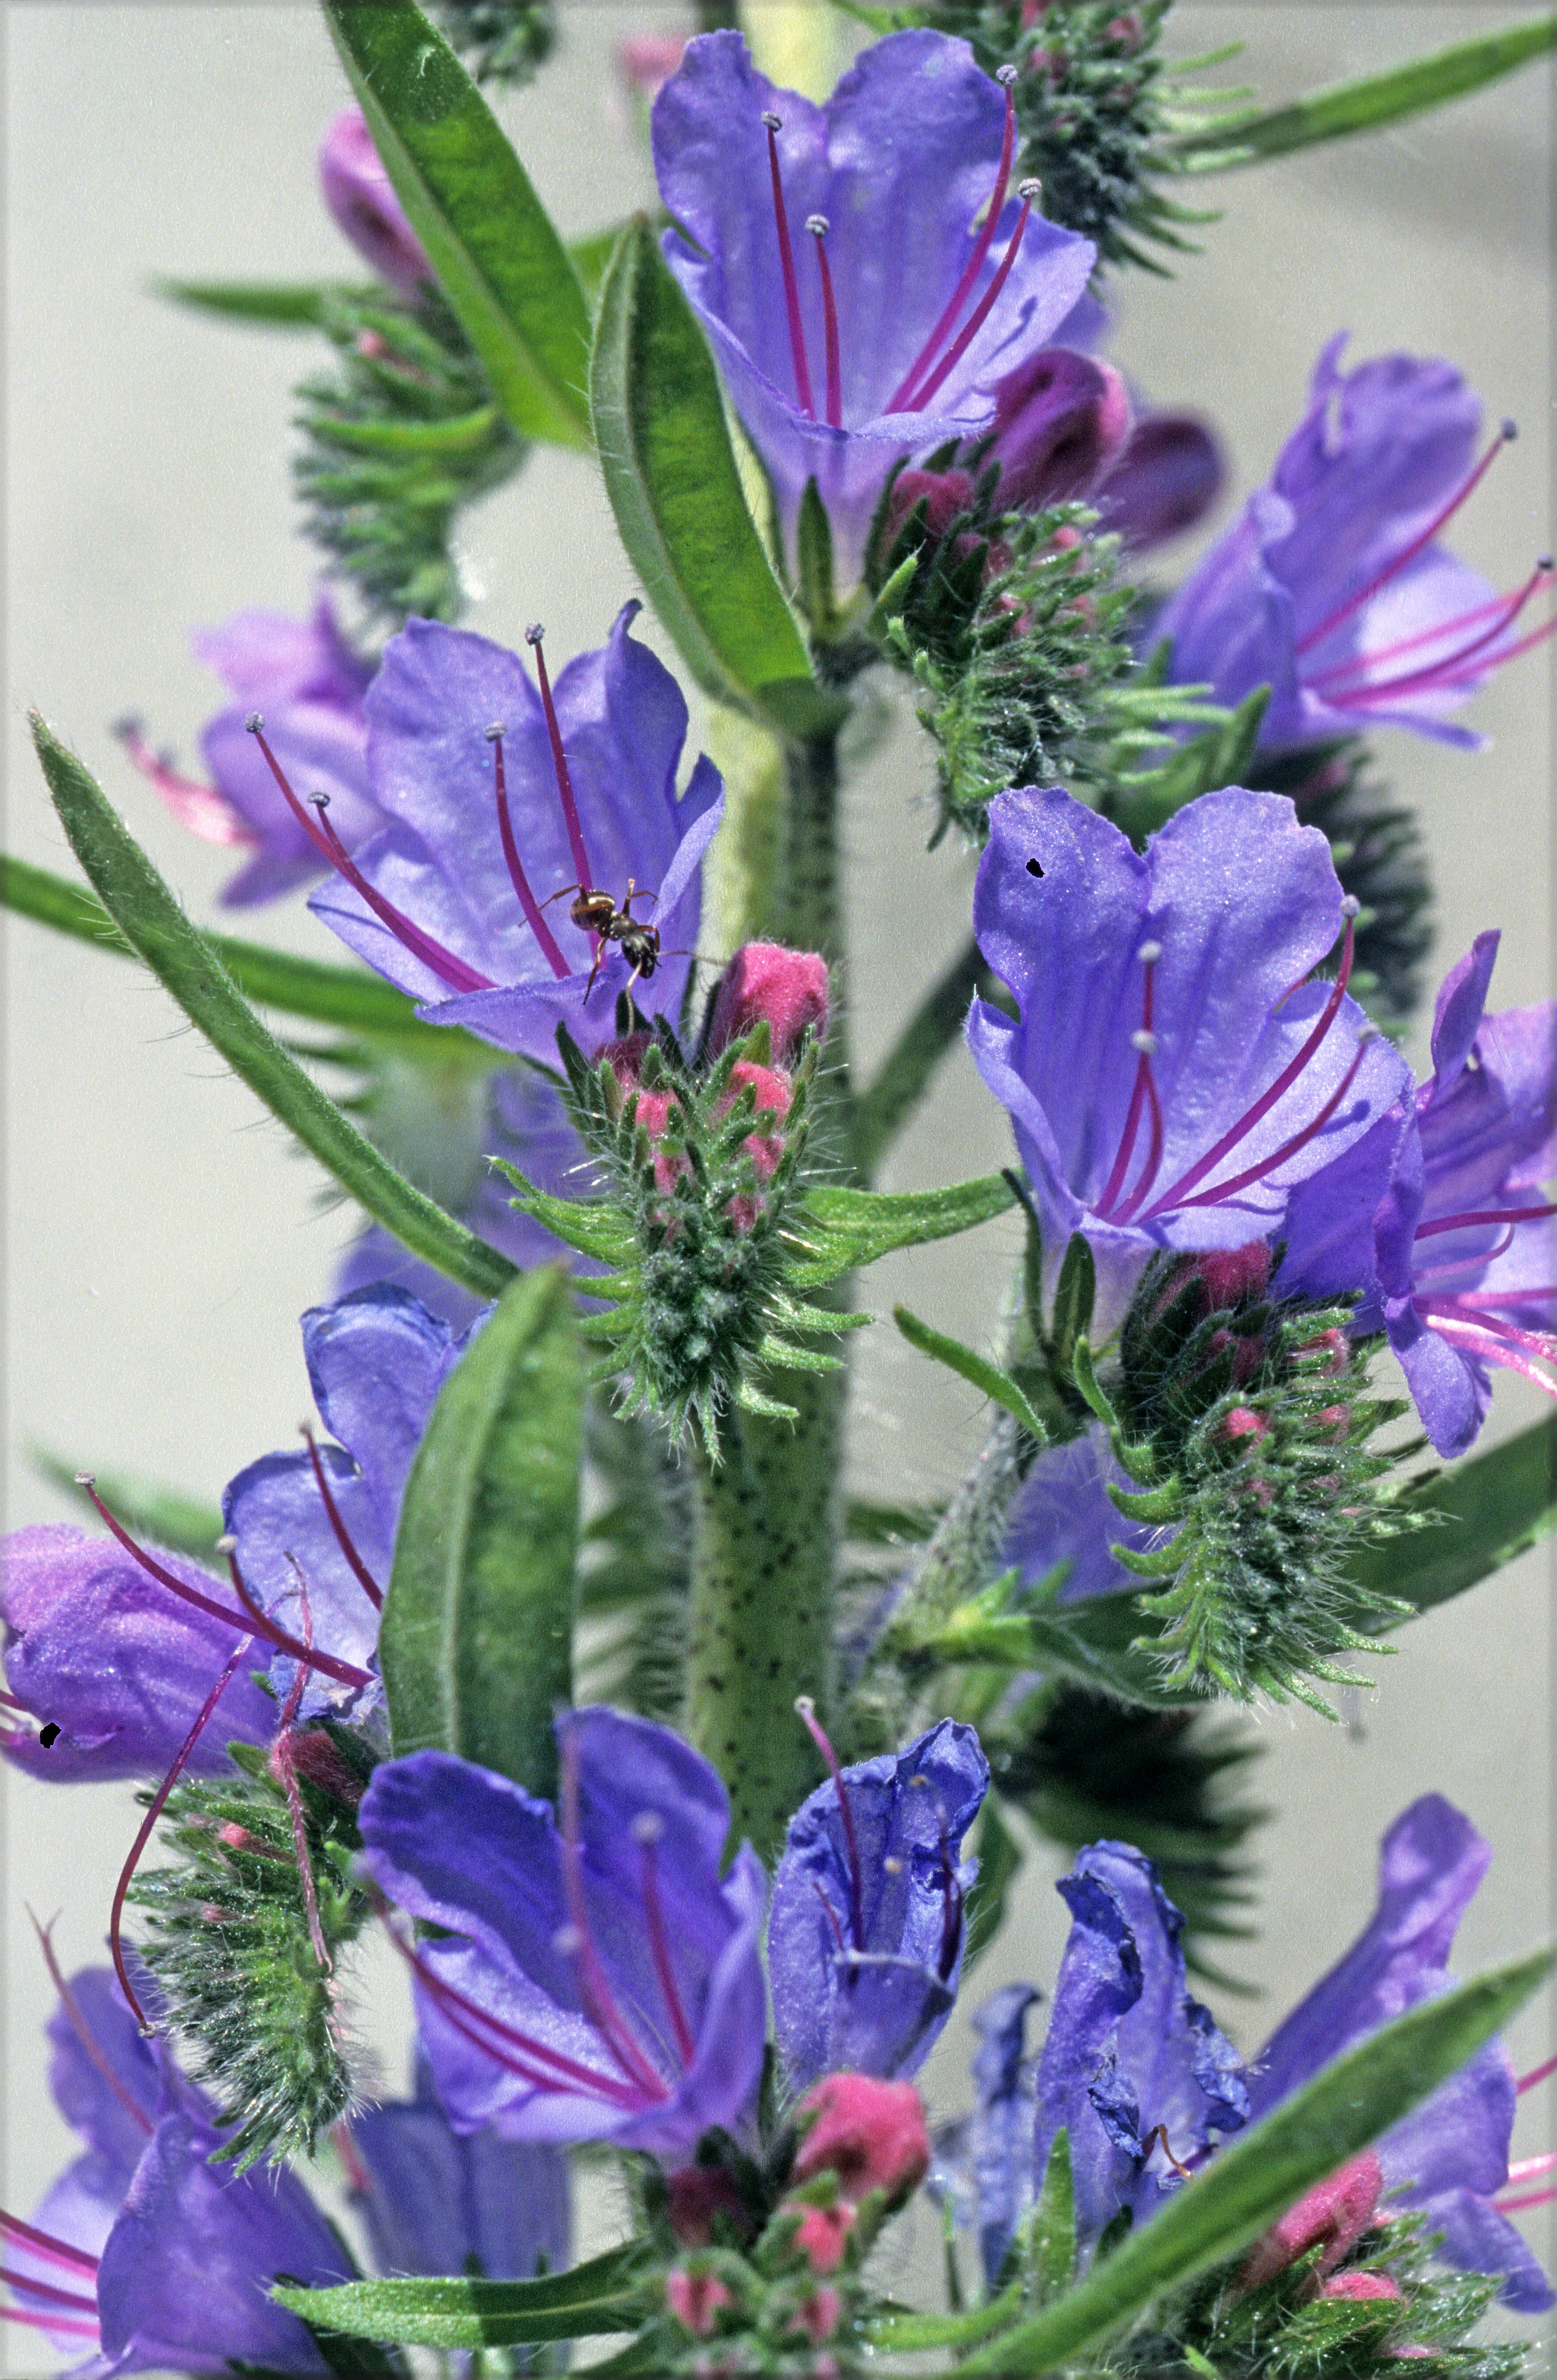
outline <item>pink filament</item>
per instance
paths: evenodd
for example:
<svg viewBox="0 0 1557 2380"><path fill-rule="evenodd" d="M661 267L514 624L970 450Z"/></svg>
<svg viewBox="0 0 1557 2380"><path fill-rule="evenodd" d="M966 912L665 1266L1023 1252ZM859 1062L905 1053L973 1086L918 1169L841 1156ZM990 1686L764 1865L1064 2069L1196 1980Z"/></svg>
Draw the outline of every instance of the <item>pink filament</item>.
<svg viewBox="0 0 1557 2380"><path fill-rule="evenodd" d="M764 123L767 134L772 198L797 394L800 407L808 417L814 418L814 395L805 342L795 262L787 218L776 140L780 124L775 120Z"/></svg>
<svg viewBox="0 0 1557 2380"><path fill-rule="evenodd" d="M1419 1239L1481 1225L1512 1225L1533 1220L1540 1220L1557 1214L1557 1202L1544 1202L1525 1208L1467 1211L1418 1226L1414 1237Z"/></svg>
<svg viewBox="0 0 1557 2380"><path fill-rule="evenodd" d="M1496 2198L1492 2202L1495 2211L1505 2216L1512 2213L1548 2204L1557 2200L1557 2185L1543 2190L1509 2198Z"/></svg>
<svg viewBox="0 0 1557 2380"><path fill-rule="evenodd" d="M1454 686L1512 659L1550 634L1557 622L1550 623L1503 653L1491 654L1479 663L1473 658L1494 643L1517 616L1544 575L1539 572L1516 597L1508 599L1505 615L1464 646L1422 667L1387 678L1368 680L1333 698L1347 706L1390 698L1416 690ZM1446 625L1443 634L1456 632L1467 623L1464 618Z"/></svg>
<svg viewBox="0 0 1557 2380"><path fill-rule="evenodd" d="M112 1904L109 1938L113 1961L122 1991L144 2034L154 2033L132 1988L124 1957L121 1932L123 1906L139 1860L169 1796L225 1691L254 1642L252 1636L245 1635L234 1648L204 1702L161 1785L152 1799L119 1876Z"/></svg>
<svg viewBox="0 0 1557 2380"><path fill-rule="evenodd" d="M1434 1300L1417 1300L1417 1308L1441 1337L1514 1372L1548 1395L1557 1399L1557 1381L1541 1369L1532 1355L1550 1363L1557 1362L1557 1340L1538 1338L1496 1322L1477 1322L1439 1307Z"/></svg>
<svg viewBox="0 0 1557 2380"><path fill-rule="evenodd" d="M87 2058L121 2107L139 2128L149 2135L153 2130L152 2121L128 2089L91 2031L77 1999L60 1968L52 1942L52 1926L43 1927L29 1910L47 1970L67 2017Z"/></svg>
<svg viewBox="0 0 1557 2380"><path fill-rule="evenodd" d="M13 2306L0 2306L0 2318L47 2332L52 2335L97 2341L100 2336L98 2324L28 2311Z"/></svg>
<svg viewBox="0 0 1557 2380"><path fill-rule="evenodd" d="M827 423L835 429L842 426L841 353L834 293L823 231L815 233L816 254L821 279L823 311Z"/></svg>
<svg viewBox="0 0 1557 2380"><path fill-rule="evenodd" d="M615 2003L589 1926L578 1835L578 1774L577 1751L570 1737L565 1737L562 1748L562 1863L565 1891L572 1925L578 1937L575 1969L587 2015L624 2070L650 2097L662 2102L671 2094L643 2053Z"/></svg>
<svg viewBox="0 0 1557 2380"><path fill-rule="evenodd" d="M376 1609L383 1610L383 1596L358 1551L347 1529L329 1485L320 1454L311 1431L305 1428L303 1432L310 1463L332 1530L348 1566ZM306 1633L305 1641L310 1650L312 1641L310 1629Z"/></svg>
<svg viewBox="0 0 1557 2380"><path fill-rule="evenodd" d="M813 1703L809 1695L797 1698L795 1708L824 1759L837 1792L848 1866L851 1929L856 1950L864 1950L863 1900L863 1872L854 1818L837 1755L817 1718Z"/></svg>
<svg viewBox="0 0 1557 2380"><path fill-rule="evenodd" d="M976 244L952 296L919 352L885 406L889 415L906 407L917 382L929 369L943 339L949 334L983 264L1004 205L1015 149L1016 117L1011 85L1007 81L1004 93L1005 111L1002 150L995 184Z"/></svg>
<svg viewBox="0 0 1557 2380"><path fill-rule="evenodd" d="M15 2272L0 2265L0 2283L54 2304L96 2315L96 2299L73 2291L66 2290Z"/></svg>
<svg viewBox="0 0 1557 2380"><path fill-rule="evenodd" d="M541 694L570 849L581 889L590 889L593 883L577 801L543 650L541 628L537 625L527 630L527 641L534 652Z"/></svg>
<svg viewBox="0 0 1557 2380"><path fill-rule="evenodd" d="M1461 486L1421 531L1371 580L1298 641L1295 650L1298 658L1324 640L1346 619L1364 606L1424 549L1475 491L1512 432L1507 427L1502 428Z"/></svg>
<svg viewBox="0 0 1557 2380"><path fill-rule="evenodd" d="M100 2261L89 2252L40 2229L0 2209L0 2231L24 2242L44 2261L58 2267L95 2273Z"/></svg>
<svg viewBox="0 0 1557 2380"><path fill-rule="evenodd" d="M260 839L237 808L216 787L181 776L150 749L138 721L128 720L119 722L115 731L131 762L155 787L176 818L201 839L225 847L258 845Z"/></svg>
<svg viewBox="0 0 1557 2380"><path fill-rule="evenodd" d="M505 765L502 735L493 735L494 753L494 797L504 854L513 885L525 916L553 974L559 980L570 973L555 939L544 918L523 869L513 828L505 780Z"/></svg>
<svg viewBox="0 0 1557 2380"><path fill-rule="evenodd" d="M984 295L945 356L912 398L906 409L923 411L967 351L993 308L1013 268L1032 208L1032 193L1025 185L1020 212L1004 255Z"/></svg>
<svg viewBox="0 0 1557 2380"><path fill-rule="evenodd" d="M1515 2161L1509 2166L1507 2179L1509 2184L1531 2180L1557 2168L1557 2150L1539 2155Z"/></svg>
<svg viewBox="0 0 1557 2380"><path fill-rule="evenodd" d="M641 1844L641 1888L651 1954L657 1976L684 2066L691 2066L697 2046L681 2001L669 1952L663 1909L658 1893L657 1870L652 1842Z"/></svg>
<svg viewBox="0 0 1557 2380"><path fill-rule="evenodd" d="M1537 2087L1557 2072L1557 2054L1518 2079L1515 2085L1517 2094L1522 2095Z"/></svg>
<svg viewBox="0 0 1557 2380"><path fill-rule="evenodd" d="M1492 626L1466 650L1474 650L1512 625L1550 574L1549 563L1536 567L1523 588L1507 596L1497 597L1459 615L1386 646L1363 650L1302 680L1305 686L1328 699L1333 682L1356 677L1365 680L1358 691L1370 691L1365 678L1368 670L1440 642L1490 619ZM1449 655L1433 665L1434 672L1453 666L1464 655ZM1336 699L1348 699L1344 691Z"/></svg>
<svg viewBox="0 0 1557 2380"><path fill-rule="evenodd" d="M1230 1179L1177 1203L1185 1207L1220 1203L1276 1170L1314 1138L1330 1120L1352 1085L1367 1053L1368 1042L1360 1042L1341 1083L1308 1123L1268 1156Z"/></svg>

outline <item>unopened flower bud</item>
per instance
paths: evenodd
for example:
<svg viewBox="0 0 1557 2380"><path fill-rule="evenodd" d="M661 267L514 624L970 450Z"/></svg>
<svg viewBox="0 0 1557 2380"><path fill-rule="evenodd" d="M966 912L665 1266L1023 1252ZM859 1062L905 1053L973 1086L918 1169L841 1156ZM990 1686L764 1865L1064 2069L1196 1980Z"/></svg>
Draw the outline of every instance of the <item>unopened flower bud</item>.
<svg viewBox="0 0 1557 2380"><path fill-rule="evenodd" d="M795 2309L794 2323L813 2344L821 2344L834 2334L841 2317L842 2302L837 2290L823 2283L810 2291Z"/></svg>
<svg viewBox="0 0 1557 2380"><path fill-rule="evenodd" d="M750 2234L751 2221L733 2175L723 2166L689 2166L672 2171L665 2179L667 2214L672 2229L686 2247L702 2248L712 2244L715 2216L726 2216L743 2236Z"/></svg>
<svg viewBox="0 0 1557 2380"><path fill-rule="evenodd" d="M1309 2191L1259 2240L1237 2274L1235 2286L1239 2296L1259 2288L1318 2246L1323 2247L1314 2271L1321 2283L1333 2272L1374 2217L1382 2186L1382 2172L1377 2156L1368 2149Z"/></svg>
<svg viewBox="0 0 1557 2380"><path fill-rule="evenodd" d="M336 224L376 272L403 295L413 296L434 278L431 263L393 188L361 111L352 106L342 112L330 126L319 152L318 164L322 197Z"/></svg>
<svg viewBox="0 0 1557 2380"><path fill-rule="evenodd" d="M931 543L940 542L953 520L971 504L975 483L967 472L955 468L939 473L907 468L897 474L888 496L880 540L882 552L890 553L917 507L925 505L925 534Z"/></svg>
<svg viewBox="0 0 1557 2380"><path fill-rule="evenodd" d="M871 2192L882 2192L891 2200L901 2200L923 2179L931 2158L922 2101L911 2082L884 2082L855 2071L827 2074L799 2101L799 2118L810 2119L795 2160L791 2178L799 2184L829 2171L836 2176L842 2197L856 2204Z"/></svg>
<svg viewBox="0 0 1557 2380"><path fill-rule="evenodd" d="M633 95L651 104L665 83L679 67L687 44L687 36L662 34L632 35L619 42L614 52L616 67Z"/></svg>
<svg viewBox="0 0 1557 2380"><path fill-rule="evenodd" d="M772 1059L784 1066L794 1058L808 1029L822 1034L828 1015L828 972L825 960L815 953L797 952L768 942L750 942L736 951L725 969L715 1000L710 1035L711 1056L748 1035L764 1019L771 1028Z"/></svg>
<svg viewBox="0 0 1557 2380"><path fill-rule="evenodd" d="M690 2271L674 2266L665 2278L666 2304L678 2322L696 2337L708 2337L712 2332L719 2311L734 2301L730 2289L714 2274Z"/></svg>
<svg viewBox="0 0 1557 2380"><path fill-rule="evenodd" d="M1083 493L1121 453L1130 431L1130 405L1123 381L1113 369L1075 350L1047 347L1033 354L997 384L992 456L1002 467L998 500L1001 510L1038 512Z"/></svg>
<svg viewBox="0 0 1557 2380"><path fill-rule="evenodd" d="M823 2276L834 2272L842 2262L855 2220L855 2208L842 2203L830 2207L806 2206L796 2237L796 2244L807 2257L815 2272Z"/></svg>

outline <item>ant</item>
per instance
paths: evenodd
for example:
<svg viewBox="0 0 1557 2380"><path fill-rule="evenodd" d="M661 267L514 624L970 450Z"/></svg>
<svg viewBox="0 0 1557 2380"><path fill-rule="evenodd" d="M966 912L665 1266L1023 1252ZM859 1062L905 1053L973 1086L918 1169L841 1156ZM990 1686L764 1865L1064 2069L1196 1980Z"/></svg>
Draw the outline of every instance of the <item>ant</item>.
<svg viewBox="0 0 1557 2380"><path fill-rule="evenodd" d="M626 895L620 908L609 892L578 883L559 889L542 906L573 893L568 914L575 926L598 937L596 952L584 996L586 1005L610 942L617 943L632 969L627 990L639 979L650 980L656 971L662 955L660 931L655 926L636 920L631 917L632 903L638 898L658 899L658 893L639 889L629 876Z"/></svg>

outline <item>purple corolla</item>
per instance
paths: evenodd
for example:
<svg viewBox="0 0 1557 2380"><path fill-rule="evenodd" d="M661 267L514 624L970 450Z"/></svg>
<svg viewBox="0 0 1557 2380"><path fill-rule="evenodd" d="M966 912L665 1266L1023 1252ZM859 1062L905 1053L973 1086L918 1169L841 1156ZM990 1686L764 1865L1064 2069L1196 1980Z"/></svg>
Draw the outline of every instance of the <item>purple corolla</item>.
<svg viewBox="0 0 1557 2380"><path fill-rule="evenodd" d="M1551 632L1552 623L1522 637L1515 624L1551 570L1543 559L1522 587L1503 597L1438 542L1439 533L1476 488L1513 430L1506 424L1477 461L1480 404L1464 378L1447 362L1391 354L1343 371L1344 334L1326 346L1315 370L1308 411L1282 451L1271 478L1192 573L1156 621L1152 636L1170 641L1174 682L1209 685L1217 700L1233 706L1261 684L1272 690L1259 741L1274 751L1394 724L1466 747L1481 740L1452 717L1496 668Z"/></svg>
<svg viewBox="0 0 1557 2380"><path fill-rule="evenodd" d="M1344 898L1324 836L1300 825L1287 799L1231 786L1183 808L1138 855L1121 831L1057 788L1012 792L994 802L975 894L975 926L985 958L1016 998L1017 1018L976 1001L968 1021L968 1041L987 1085L1009 1110L1041 1221L1046 1273L1052 1282L1072 1233L1084 1232L1098 1261L1100 1332L1116 1322L1140 1269L1157 1248L1233 1248L1280 1232L1292 1189L1361 1138L1401 1096L1410 1074L1347 993L1356 903ZM1344 943L1334 983L1307 980L1341 936Z"/></svg>
<svg viewBox="0 0 1557 2380"><path fill-rule="evenodd" d="M1067 2131L1074 2180L1077 2245L1089 2251L1115 2215L1126 2207L1137 2224L1150 2216L1218 2137L1238 2130L1249 2116L1249 2100L1241 2062L1205 2009L1188 1994L1180 1939L1184 1921L1162 1892L1151 1862L1128 1843L1103 1841L1083 1851L1059 1887L1074 1920L1056 1982L1049 2028L1038 2065L1031 2172L1040 2187L1057 2131Z"/></svg>
<svg viewBox="0 0 1557 2380"><path fill-rule="evenodd" d="M1116 1545L1137 1553L1153 1549L1171 1533L1122 1515L1108 1493L1110 1486L1135 1492L1137 1486L1113 1457L1103 1425L1095 1423L1077 1438L1044 1451L1034 1463L1012 1508L1000 1563L1017 1569L1025 1587L1039 1587L1064 1565L1054 1599L1062 1605L1127 1590L1139 1592L1139 1581L1113 1558Z"/></svg>
<svg viewBox="0 0 1557 2380"><path fill-rule="evenodd" d="M276 765L275 783L338 879L314 895L310 906L369 964L419 999L432 1022L462 1026L502 1048L554 1066L559 1023L591 1048L610 1036L616 995L630 989L640 1009L676 1019L689 976L699 919L701 860L723 816L723 782L707 759L699 757L679 798L675 783L688 722L685 702L670 673L628 633L639 605L625 606L603 650L576 657L551 688L538 627L528 632L541 683L539 694L519 658L480 637L415 618L389 644L368 699L370 785L389 826L348 856L325 808L310 814ZM606 894L612 930L598 932L553 904L580 888ZM262 720L251 722L260 750L270 758Z"/></svg>
<svg viewBox="0 0 1557 2380"><path fill-rule="evenodd" d="M1387 1831L1381 1847L1379 1900L1375 1913L1356 1942L1282 2024L1247 2070L1251 2120L1263 2115L1379 2027L1452 1985L1447 1963L1455 1930L1490 1861L1490 1847L1466 1818L1440 1795L1429 1793L1409 1806ZM1508 2153L1518 2088L1500 2045L1481 2048L1454 2077L1373 2145L1386 2197L1383 2211L1421 2209L1429 2233L1442 2234L1439 2254L1462 2269L1503 2275L1502 2301L1521 2313L1539 2313L1553 2304L1553 2293L1530 2250L1500 2209L1499 2197L1510 2180Z"/></svg>
<svg viewBox="0 0 1557 2380"><path fill-rule="evenodd" d="M353 105L333 119L319 151L318 166L322 194L335 223L380 276L407 298L416 298L433 278L431 263L394 190L362 112Z"/></svg>
<svg viewBox="0 0 1557 2380"><path fill-rule="evenodd" d="M811 1794L791 1822L774 1881L768 1948L775 2029L789 2082L799 2092L827 2072L845 2067L882 2079L912 2076L926 2058L954 2004L964 1949L964 1904L977 1867L962 1858L962 1843L989 1788L989 1767L972 1728L946 1719L905 1749L843 1770Z"/></svg>
<svg viewBox="0 0 1557 2380"><path fill-rule="evenodd" d="M950 2201L959 2226L976 2225L986 2286L994 2291L1016 2228L1032 2201L1035 2060L1026 2054L1027 2021L1041 1996L1029 1985L1016 1983L1000 1988L973 2013L972 2022L980 2041L971 2065L977 2102L971 2114L942 2128L936 2135L934 2160L926 2184L932 2195Z"/></svg>
<svg viewBox="0 0 1557 2380"><path fill-rule="evenodd" d="M329 797L331 823L349 851L384 823L368 790L363 698L373 666L353 651L339 628L329 597L321 594L312 620L303 623L266 611L247 611L192 638L195 654L226 681L235 700L208 722L201 739L212 783L187 779L148 746L138 723L126 721L118 731L129 755L183 824L205 841L249 848L253 854L219 896L228 906L251 906L284 894L319 877L330 864L285 799L244 724L257 707L265 716L273 749L287 776Z"/></svg>
<svg viewBox="0 0 1557 2380"><path fill-rule="evenodd" d="M977 67L967 43L928 30L906 30L868 47L823 106L771 84L756 70L739 35L722 31L694 39L653 106L653 147L660 188L675 227L665 236L664 253L706 330L736 404L772 481L785 536L792 542L801 495L813 477L829 516L841 582L858 579L872 514L894 462L991 428L997 382L1050 340L1083 294L1096 257L1093 246L1035 212L1036 184L1010 190L1016 125L1010 96Z"/></svg>
<svg viewBox="0 0 1557 2380"><path fill-rule="evenodd" d="M409 1947L422 2036L438 2093L456 2131L490 2124L505 2140L554 2143L596 2139L681 2160L709 2127L740 2128L751 2113L764 2056L765 2000L760 1946L765 1893L761 1864L744 1844L722 1876L729 1802L714 1770L668 1729L597 1706L560 1715L556 1726L563 1778L559 1813L500 1776L442 1752L423 1751L379 1766L359 1808L363 1870L391 1902L455 1936Z"/></svg>

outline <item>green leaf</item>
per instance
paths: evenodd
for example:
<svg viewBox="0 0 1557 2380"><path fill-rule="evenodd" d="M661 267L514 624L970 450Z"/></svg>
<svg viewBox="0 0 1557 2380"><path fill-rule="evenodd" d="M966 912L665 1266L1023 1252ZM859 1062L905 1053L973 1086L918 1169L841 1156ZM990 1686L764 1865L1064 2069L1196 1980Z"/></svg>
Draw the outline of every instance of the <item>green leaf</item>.
<svg viewBox="0 0 1557 2380"><path fill-rule="evenodd" d="M656 612L699 684L714 698L792 735L819 732L841 716L841 705L814 684L800 631L778 584L743 493L713 362L692 310L662 257L654 229L642 216L626 226L602 286L590 378L590 399L596 443L619 531Z"/></svg>
<svg viewBox="0 0 1557 2380"><path fill-rule="evenodd" d="M161 278L152 284L156 294L185 306L228 319L269 327L294 329L323 326L337 293L337 285L194 281ZM349 295L359 298L378 292L378 285L353 285Z"/></svg>
<svg viewBox="0 0 1557 2380"><path fill-rule="evenodd" d="M273 2298L313 2325L383 2342L448 2349L474 2349L597 2336L636 2328L651 2308L643 2292L633 2286L643 2263L642 2243L632 2241L561 2274L527 2281L498 2281L477 2278L403 2278L372 2280L320 2289L277 2287Z"/></svg>
<svg viewBox="0 0 1557 2380"><path fill-rule="evenodd" d="M1214 172L1260 162L1333 139L1371 131L1478 90L1557 45L1557 17L1542 17L1472 39L1408 64L1308 95L1282 108L1216 120L1171 144L1171 152L1191 171Z"/></svg>
<svg viewBox="0 0 1557 2380"><path fill-rule="evenodd" d="M901 1305L894 1307L894 1317L902 1333L918 1351L953 1370L1009 1413L1041 1445L1047 1443L1047 1429L1016 1380L967 1345L931 1328Z"/></svg>
<svg viewBox="0 0 1557 2380"><path fill-rule="evenodd" d="M586 395L590 333L584 294L567 251L491 110L448 43L410 0L323 0L325 15L390 179L437 273L442 290L487 370L494 394L512 425L525 436L578 448L590 445Z"/></svg>
<svg viewBox="0 0 1557 2380"><path fill-rule="evenodd" d="M1550 1532L1557 1516L1557 1424L1543 1418L1511 1439L1431 1479L1425 1488L1402 1500L1403 1516L1438 1516L1444 1525L1404 1532L1353 1555L1349 1575L1359 1589L1370 1594L1402 1598L1421 1611L1454 1597L1528 1549Z"/></svg>
<svg viewBox="0 0 1557 2380"><path fill-rule="evenodd" d="M201 940L213 951L246 998L253 1002L359 1035L371 1042L391 1045L395 1055L419 1058L439 1067L463 1061L488 1070L500 1062L495 1051L460 1028L433 1027L418 1017L411 998L364 968L322 963L226 935L204 934ZM0 906L117 955L140 956L93 892L13 856L0 853Z"/></svg>
<svg viewBox="0 0 1557 2380"><path fill-rule="evenodd" d="M1048 2374L1101 2342L1162 2294L1243 2251L1307 2191L1375 2140L1449 2078L1526 2003L1551 1972L1551 1952L1497 1970L1421 2006L1375 2033L1226 2146L1146 2226L1133 2233L1077 2289L962 2362L959 2371L1018 2375Z"/></svg>
<svg viewBox="0 0 1557 2380"><path fill-rule="evenodd" d="M98 1494L130 1534L162 1548L183 1553L197 1560L210 1562L225 1524L219 1506L207 1506L170 1488L133 1474L97 1468L91 1474ZM92 1510L79 1478L88 1467L38 1446L28 1450L33 1468Z"/></svg>
<svg viewBox="0 0 1557 2380"><path fill-rule="evenodd" d="M56 740L40 715L30 713L33 738L52 795L72 847L114 924L238 1075L371 1215L410 1250L480 1297L494 1297L514 1276L515 1268L400 1175L262 1025L211 945L191 924L159 873L119 820L84 765Z"/></svg>
<svg viewBox="0 0 1557 2380"><path fill-rule="evenodd" d="M1028 2223L1028 2255L1033 2292L1040 2305L1052 2302L1067 2288L1075 2269L1077 2250L1074 2173L1067 2131L1062 2126L1052 2143L1041 2192Z"/></svg>
<svg viewBox="0 0 1557 2380"><path fill-rule="evenodd" d="M395 1755L432 1746L450 1751L508 1776L538 1795L555 1790L553 1712L569 1700L584 1382L570 1279L559 1267L518 1278L504 1295L440 1393L407 1481L381 1629L381 1658Z"/></svg>
<svg viewBox="0 0 1557 2380"><path fill-rule="evenodd" d="M514 1184L520 1194L511 1204L539 1220L567 1245L592 1258L618 1267L626 1263L634 1246L630 1226L623 1220L616 1208L603 1200L566 1200L539 1189L510 1161L495 1158L493 1168ZM600 1283L593 1283L592 1293L600 1294Z"/></svg>
<svg viewBox="0 0 1557 2380"><path fill-rule="evenodd" d="M994 1174L935 1191L886 1194L828 1185L809 1191L794 1232L803 1253L786 1270L786 1282L795 1289L820 1286L896 1249L954 1235L994 1218L1015 1203L1016 1193L1004 1174Z"/></svg>

